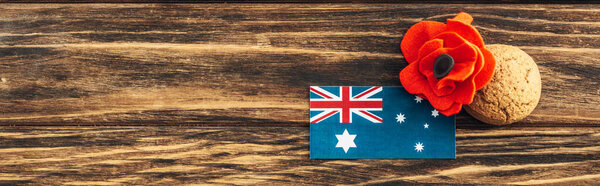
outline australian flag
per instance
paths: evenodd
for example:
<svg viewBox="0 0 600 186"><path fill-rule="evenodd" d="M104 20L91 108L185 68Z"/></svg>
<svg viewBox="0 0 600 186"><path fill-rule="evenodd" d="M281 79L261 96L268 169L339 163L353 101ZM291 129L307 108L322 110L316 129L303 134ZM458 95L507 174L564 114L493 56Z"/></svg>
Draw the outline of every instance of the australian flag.
<svg viewBox="0 0 600 186"><path fill-rule="evenodd" d="M432 158L451 159L455 158L455 116L447 117L441 114L430 105L428 101L407 92L401 87L387 87L375 86L371 87L355 86L310 86L310 159L352 159L375 158L379 159L396 158Z"/></svg>

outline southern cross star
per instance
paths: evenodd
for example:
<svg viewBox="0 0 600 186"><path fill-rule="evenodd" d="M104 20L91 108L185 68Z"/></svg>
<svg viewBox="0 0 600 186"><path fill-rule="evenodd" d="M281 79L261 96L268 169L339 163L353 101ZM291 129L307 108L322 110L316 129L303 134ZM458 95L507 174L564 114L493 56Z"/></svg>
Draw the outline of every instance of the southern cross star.
<svg viewBox="0 0 600 186"><path fill-rule="evenodd" d="M418 152L422 152L424 150L424 146L421 142L417 142L419 143L415 143L417 144L414 146L416 151Z"/></svg>
<svg viewBox="0 0 600 186"><path fill-rule="evenodd" d="M356 148L357 147L355 143L354 144L354 140L357 135L350 135L347 130L346 128L342 135L336 135L336 137L338 140L336 147L342 147L346 154L347 153L350 147Z"/></svg>
<svg viewBox="0 0 600 186"><path fill-rule="evenodd" d="M415 96L415 99L413 99L417 102L415 103L422 103L420 102L424 99L418 96Z"/></svg>
<svg viewBox="0 0 600 186"><path fill-rule="evenodd" d="M396 115L396 120L398 123L402 123L404 122L406 118L405 118L404 114L400 113Z"/></svg>
<svg viewBox="0 0 600 186"><path fill-rule="evenodd" d="M433 110L431 115L434 117L440 116L439 115L439 111L438 111L435 109Z"/></svg>
<svg viewBox="0 0 600 186"><path fill-rule="evenodd" d="M429 125L430 124L425 123L424 126L424 128L428 129Z"/></svg>

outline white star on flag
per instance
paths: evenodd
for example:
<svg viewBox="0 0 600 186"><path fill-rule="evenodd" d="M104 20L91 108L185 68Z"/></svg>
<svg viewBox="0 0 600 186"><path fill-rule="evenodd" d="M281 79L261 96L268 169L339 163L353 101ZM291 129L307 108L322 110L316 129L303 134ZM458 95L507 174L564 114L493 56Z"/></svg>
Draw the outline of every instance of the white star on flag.
<svg viewBox="0 0 600 186"><path fill-rule="evenodd" d="M354 140L357 135L350 135L347 130L346 128L342 135L336 135L337 140L338 138L338 144L337 142L336 148L339 147L343 148L346 154L347 153L350 147L356 148L357 147L355 143L354 144Z"/></svg>
<svg viewBox="0 0 600 186"><path fill-rule="evenodd" d="M433 110L431 115L434 117L440 116L439 115L439 111L438 111L435 109Z"/></svg>
<svg viewBox="0 0 600 186"><path fill-rule="evenodd" d="M425 127L427 129L429 126L429 124L425 123L424 125L424 129Z"/></svg>
<svg viewBox="0 0 600 186"><path fill-rule="evenodd" d="M416 103L422 103L420 102L424 99L418 96L415 96L415 99L413 100L416 100Z"/></svg>
<svg viewBox="0 0 600 186"><path fill-rule="evenodd" d="M396 119L398 123L403 123L404 122L406 118L405 118L404 114L400 113L396 115Z"/></svg>
<svg viewBox="0 0 600 186"><path fill-rule="evenodd" d="M415 143L417 144L414 146L416 151L418 152L422 152L424 150L424 146L421 142L417 142L419 143Z"/></svg>

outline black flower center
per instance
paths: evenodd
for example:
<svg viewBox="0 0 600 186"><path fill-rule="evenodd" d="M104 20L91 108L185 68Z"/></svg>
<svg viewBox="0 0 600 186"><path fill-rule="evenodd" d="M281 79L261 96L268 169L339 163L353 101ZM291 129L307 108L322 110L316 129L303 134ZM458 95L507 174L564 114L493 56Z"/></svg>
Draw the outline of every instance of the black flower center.
<svg viewBox="0 0 600 186"><path fill-rule="evenodd" d="M450 55L446 54L441 54L443 55L438 56L433 65L433 73L435 78L440 79L448 75L451 71L454 65L454 60Z"/></svg>

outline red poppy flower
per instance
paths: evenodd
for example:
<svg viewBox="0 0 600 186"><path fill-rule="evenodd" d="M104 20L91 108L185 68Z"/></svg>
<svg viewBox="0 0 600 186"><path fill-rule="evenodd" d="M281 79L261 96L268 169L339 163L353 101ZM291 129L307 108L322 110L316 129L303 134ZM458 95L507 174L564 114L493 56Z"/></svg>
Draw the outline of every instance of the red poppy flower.
<svg viewBox="0 0 600 186"><path fill-rule="evenodd" d="M493 56L484 46L483 40L476 28L469 24L474 20L469 14L461 12L452 19L447 19L447 24L431 21L422 21L412 26L406 33L401 43L402 52L409 65L400 72L399 77L402 84L407 91L428 100L434 108L444 115L448 116L458 113L461 109L463 104L470 104L473 100L475 91L480 89L489 82L494 72L495 60Z"/></svg>

